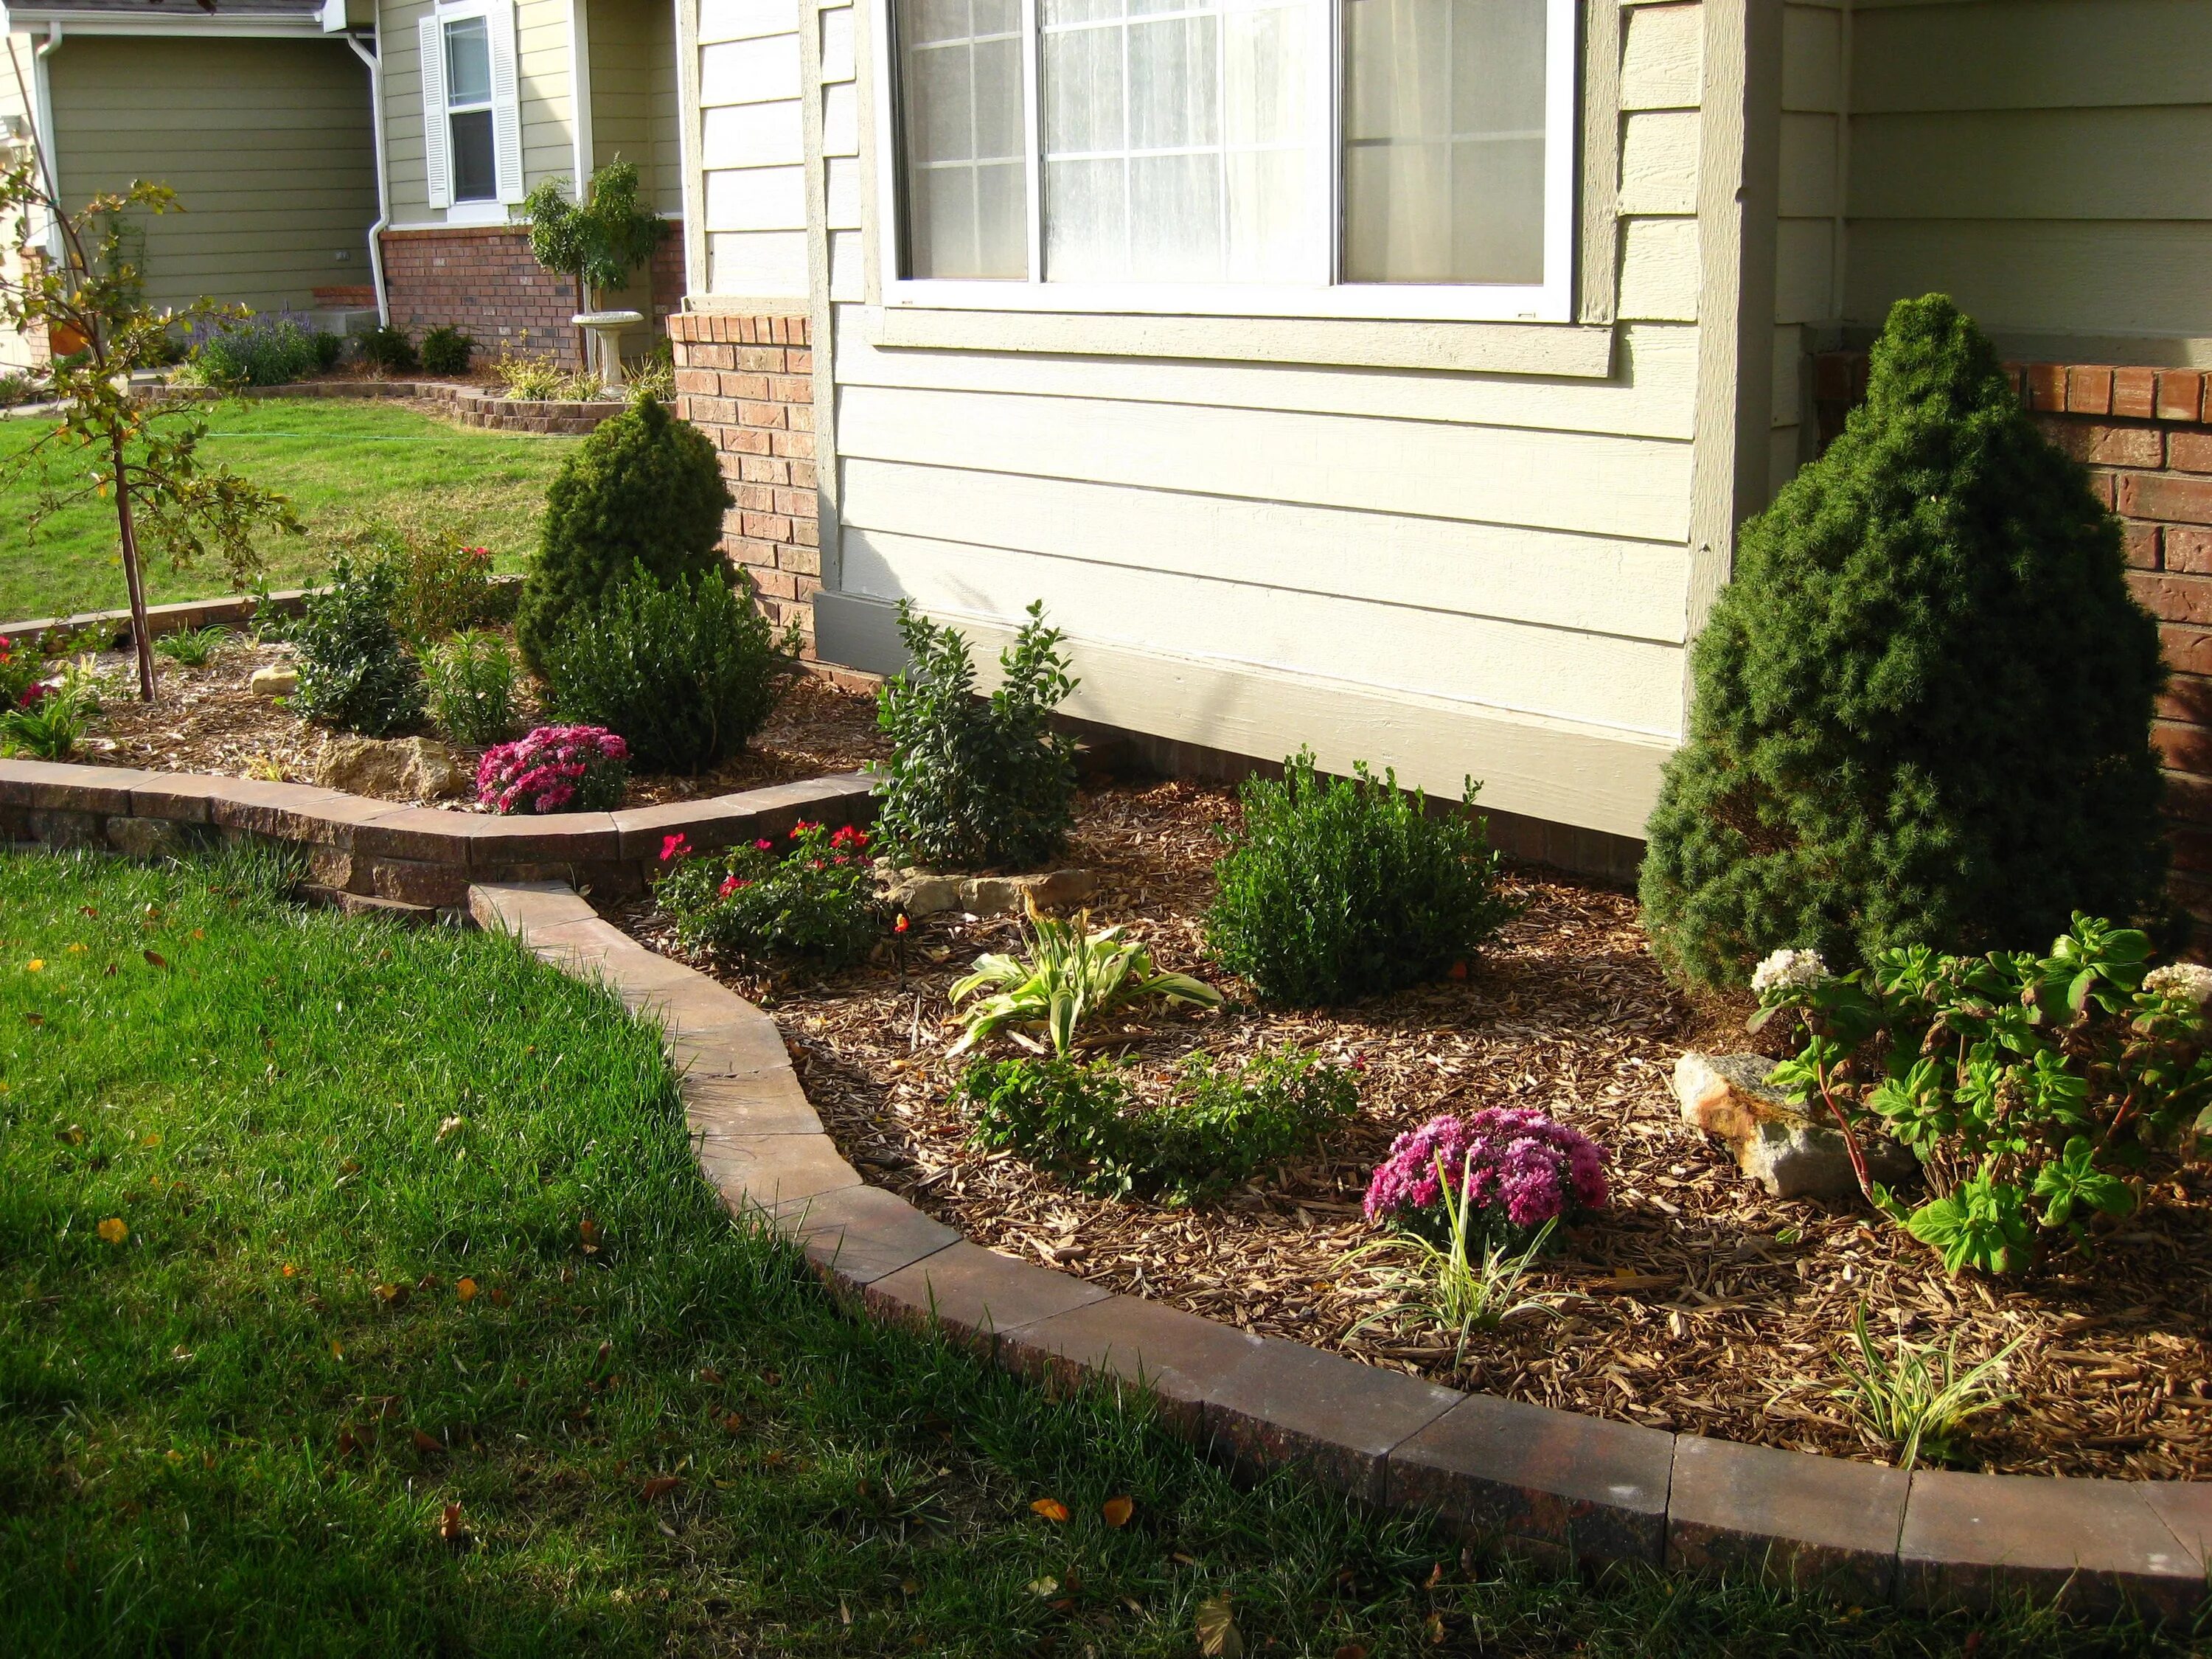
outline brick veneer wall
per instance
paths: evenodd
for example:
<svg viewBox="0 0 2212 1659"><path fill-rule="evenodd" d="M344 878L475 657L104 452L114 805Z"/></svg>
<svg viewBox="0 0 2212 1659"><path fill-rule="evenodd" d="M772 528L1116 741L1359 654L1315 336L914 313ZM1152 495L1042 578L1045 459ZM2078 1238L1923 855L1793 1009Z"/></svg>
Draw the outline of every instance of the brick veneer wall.
<svg viewBox="0 0 2212 1659"><path fill-rule="evenodd" d="M531 254L526 228L483 227L388 231L381 238L388 299L393 324L416 335L434 325L457 325L473 337L488 356L506 344L520 355L550 355L565 368L576 368L575 331L569 320L578 311L574 279L546 272ZM672 222L648 264L652 315L658 323L679 308L686 288L682 227Z"/></svg>
<svg viewBox="0 0 2212 1659"><path fill-rule="evenodd" d="M821 585L809 320L805 317L683 312L668 318L676 370L678 413L705 431L716 445L736 504L726 516L723 550L752 578L764 609L777 626L795 619L805 637L805 653L813 656L811 599Z"/></svg>
<svg viewBox="0 0 2212 1659"><path fill-rule="evenodd" d="M2183 369L2040 363L2007 365L2042 429L2059 448L2089 466L2093 486L2121 520L2130 583L2141 602L2156 617L2172 678L2159 705L2154 736L2165 763L2174 897L2201 923L2212 927L2212 374ZM1825 447L1865 392L1865 355L1836 352L1814 357L1814 404L1820 442Z"/></svg>

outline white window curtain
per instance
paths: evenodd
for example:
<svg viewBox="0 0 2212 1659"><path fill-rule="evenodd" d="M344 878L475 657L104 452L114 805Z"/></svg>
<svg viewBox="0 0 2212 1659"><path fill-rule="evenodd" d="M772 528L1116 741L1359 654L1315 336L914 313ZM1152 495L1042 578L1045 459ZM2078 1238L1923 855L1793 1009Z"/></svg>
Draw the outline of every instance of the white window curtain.
<svg viewBox="0 0 2212 1659"><path fill-rule="evenodd" d="M899 0L898 26L903 84L909 262L915 274L937 277L1022 278L1028 270L1028 179L1019 0Z"/></svg>
<svg viewBox="0 0 2212 1659"><path fill-rule="evenodd" d="M471 209L480 211L520 202L525 193L521 154L517 52L513 0L494 0L488 5L449 8L418 21L418 48L423 102L425 155L428 204L434 209Z"/></svg>

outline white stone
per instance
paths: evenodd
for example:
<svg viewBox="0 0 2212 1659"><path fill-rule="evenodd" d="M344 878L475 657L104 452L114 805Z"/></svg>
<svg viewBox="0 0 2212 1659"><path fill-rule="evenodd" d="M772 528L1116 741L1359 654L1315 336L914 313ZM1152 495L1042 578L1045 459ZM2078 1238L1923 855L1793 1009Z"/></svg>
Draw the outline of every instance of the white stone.
<svg viewBox="0 0 2212 1659"><path fill-rule="evenodd" d="M1842 1134L1835 1127L1808 1115L1784 1091L1765 1082L1776 1062L1763 1055L1743 1053L1714 1055L1691 1051L1680 1057L1672 1084L1684 1123L1728 1144L1743 1173L1778 1198L1842 1197L1856 1194L1857 1184ZM1887 1137L1862 1134L1860 1145L1872 1178L1891 1185L1916 1173L1917 1159Z"/></svg>
<svg viewBox="0 0 2212 1659"><path fill-rule="evenodd" d="M254 696L270 698L291 696L298 690L298 675L292 667L280 665L270 665L256 669L249 678L249 690Z"/></svg>

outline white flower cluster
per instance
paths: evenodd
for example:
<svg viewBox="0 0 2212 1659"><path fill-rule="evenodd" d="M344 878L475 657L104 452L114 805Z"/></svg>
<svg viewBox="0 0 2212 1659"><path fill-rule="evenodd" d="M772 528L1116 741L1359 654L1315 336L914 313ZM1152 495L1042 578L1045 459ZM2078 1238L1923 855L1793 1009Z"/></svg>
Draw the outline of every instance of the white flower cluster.
<svg viewBox="0 0 2212 1659"><path fill-rule="evenodd" d="M1761 962L1754 970L1751 979L1751 989L1760 996L1773 989L1795 989L1810 987L1827 977L1827 969L1818 951L1784 949L1775 951Z"/></svg>
<svg viewBox="0 0 2212 1659"><path fill-rule="evenodd" d="M2144 976L2143 989L2157 994L2181 997L2200 1006L2212 1001L2212 969L2197 963L2182 963L2157 967Z"/></svg>

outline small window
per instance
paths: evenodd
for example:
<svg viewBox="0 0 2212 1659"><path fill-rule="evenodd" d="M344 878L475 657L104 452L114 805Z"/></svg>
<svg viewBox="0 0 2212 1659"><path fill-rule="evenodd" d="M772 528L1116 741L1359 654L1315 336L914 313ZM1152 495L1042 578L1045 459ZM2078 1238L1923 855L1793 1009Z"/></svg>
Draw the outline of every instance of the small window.
<svg viewBox="0 0 2212 1659"><path fill-rule="evenodd" d="M487 19L478 16L448 21L444 26L447 82L447 119L449 130L453 200L457 203L493 201L498 195L493 124L490 48Z"/></svg>

